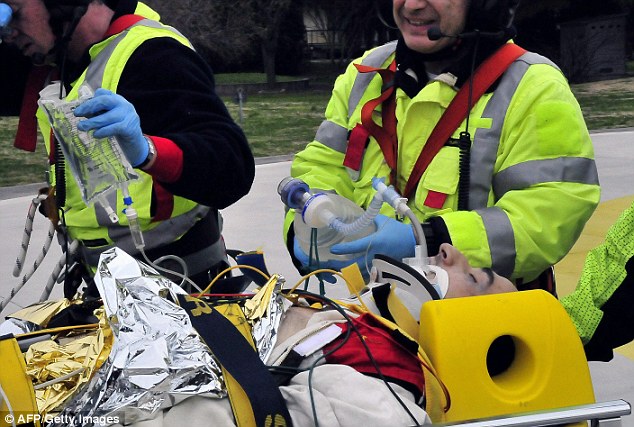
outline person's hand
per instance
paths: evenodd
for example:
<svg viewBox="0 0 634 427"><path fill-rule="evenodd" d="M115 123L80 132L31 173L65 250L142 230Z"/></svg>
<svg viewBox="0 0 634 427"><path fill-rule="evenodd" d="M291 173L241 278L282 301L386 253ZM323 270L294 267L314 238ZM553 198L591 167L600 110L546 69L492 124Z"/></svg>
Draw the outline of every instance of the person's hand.
<svg viewBox="0 0 634 427"><path fill-rule="evenodd" d="M342 268L352 264L354 260L344 261L334 260L320 261L318 266L316 265L309 265L309 257L301 247L297 239L294 239L293 246L294 256L302 265L306 271L321 269L330 269L338 271ZM318 273L318 277L330 283L335 283L337 279L332 273ZM312 263L315 263L314 258Z"/></svg>
<svg viewBox="0 0 634 427"><path fill-rule="evenodd" d="M330 252L337 255L354 254L363 253L355 261L359 266L365 278L368 274L368 269L375 254L383 254L400 261L405 258L414 256L416 242L413 229L410 224L406 224L380 214L375 217L374 222L377 228L377 231L367 236L353 241L336 244L331 247Z"/></svg>
<svg viewBox="0 0 634 427"><path fill-rule="evenodd" d="M11 20L12 16L12 10L10 6L9 6L5 3L0 3L0 29L3 29L8 26Z"/></svg>
<svg viewBox="0 0 634 427"><path fill-rule="evenodd" d="M129 162L135 167L139 165L147 158L149 151L149 145L141 130L139 117L133 105L121 96L103 88L99 88L95 92L94 97L82 103L74 110L74 114L79 117L87 117L88 119L79 122L77 128L82 131L94 130L94 137L99 138L115 137L118 141Z"/></svg>

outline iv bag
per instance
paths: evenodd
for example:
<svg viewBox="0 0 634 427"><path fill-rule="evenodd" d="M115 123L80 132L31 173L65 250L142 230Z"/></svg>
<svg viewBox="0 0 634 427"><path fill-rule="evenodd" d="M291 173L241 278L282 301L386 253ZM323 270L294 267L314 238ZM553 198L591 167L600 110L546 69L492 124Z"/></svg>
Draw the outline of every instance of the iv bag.
<svg viewBox="0 0 634 427"><path fill-rule="evenodd" d="M127 189L128 183L139 177L125 156L116 138L95 138L92 130L87 132L78 130L77 123L84 118L74 116L73 112L76 107L93 96L93 92L89 85L85 83L79 88L79 99L72 101L67 101L59 98L59 82L45 87L40 93L39 105L44 109L67 162L80 190L83 201L88 205L94 204L96 200L102 204L107 203L106 196L117 189ZM113 222L115 217L110 216Z"/></svg>

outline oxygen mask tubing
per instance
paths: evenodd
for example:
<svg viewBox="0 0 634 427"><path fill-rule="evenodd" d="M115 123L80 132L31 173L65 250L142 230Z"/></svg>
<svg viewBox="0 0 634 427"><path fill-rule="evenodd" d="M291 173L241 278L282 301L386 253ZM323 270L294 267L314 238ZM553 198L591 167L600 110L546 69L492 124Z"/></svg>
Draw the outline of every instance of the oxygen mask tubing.
<svg viewBox="0 0 634 427"><path fill-rule="evenodd" d="M335 255L330 253L329 248L333 245L341 242L359 239L375 232L376 228L373 220L378 214L383 204L387 202L394 208L397 214L407 216L412 222L417 243L419 247L420 257L427 258L425 239L420 223L407 204L407 200L399 195L392 186L387 186L381 179L373 178L373 187L376 192L366 211L348 199L333 193L321 192L313 193L305 182L297 178L287 177L280 182L277 190L284 204L291 209L295 209L300 216L294 222L295 237L306 254L310 251L312 230L316 231L316 237L312 243L321 254L321 259L351 260L363 254Z"/></svg>
<svg viewBox="0 0 634 427"><path fill-rule="evenodd" d="M279 183L277 191L285 205L297 213L294 225L295 237L306 254L310 253L311 247L319 253L320 260L352 260L364 254L335 255L330 253L329 248L333 245L341 242L355 240L368 235L376 231L374 220L384 203L388 203L398 215L407 217L412 224L416 241L415 257L398 260L416 271L432 286L440 298L444 297L448 288L448 273L442 268L439 256L428 257L427 246L421 223L407 204L407 199L402 197L392 186L387 186L382 179L374 177L371 183L376 192L366 211L348 199L334 193L320 192L313 192L305 182L297 178L287 177ZM398 268L390 266L397 271L403 272ZM380 261L377 265L386 265Z"/></svg>
<svg viewBox="0 0 634 427"><path fill-rule="evenodd" d="M378 213L383 201L373 201L366 212L351 201L334 193L319 192L313 193L304 181L291 177L287 177L278 184L278 192L286 206L295 210L299 214L293 225L296 239L303 251L307 254L311 253L311 247L317 251L319 261L337 260L344 261L354 259L355 254L337 255L330 253L330 247L338 243L355 240L366 236L376 231L373 219Z"/></svg>

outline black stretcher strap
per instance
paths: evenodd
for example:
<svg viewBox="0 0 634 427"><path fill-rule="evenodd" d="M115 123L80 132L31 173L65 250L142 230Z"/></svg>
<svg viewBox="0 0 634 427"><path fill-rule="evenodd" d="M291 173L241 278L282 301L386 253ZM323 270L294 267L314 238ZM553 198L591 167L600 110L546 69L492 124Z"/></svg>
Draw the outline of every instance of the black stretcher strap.
<svg viewBox="0 0 634 427"><path fill-rule="evenodd" d="M203 301L189 296L179 295L178 299L180 305L188 314L194 327L223 367L240 385L249 399L254 415L257 427L271 425L271 420L279 420L283 418L286 424L275 421L275 425L292 426L291 418L282 395L272 376L251 345L233 324L221 314Z"/></svg>

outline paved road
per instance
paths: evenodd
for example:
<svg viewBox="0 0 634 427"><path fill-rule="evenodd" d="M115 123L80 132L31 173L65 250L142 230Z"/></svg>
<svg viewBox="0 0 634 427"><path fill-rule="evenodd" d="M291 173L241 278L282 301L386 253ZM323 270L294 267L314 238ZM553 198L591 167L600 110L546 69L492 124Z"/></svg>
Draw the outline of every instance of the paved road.
<svg viewBox="0 0 634 427"><path fill-rule="evenodd" d="M224 235L228 247L245 250L263 249L270 272L281 273L293 285L299 278L282 243L281 234L283 207L276 192L277 184L289 173L290 161L280 161L273 163L259 164L256 169L256 179L251 193L233 206L222 211L225 223ZM603 189L602 202L634 194L634 128L622 131L597 133L592 134L594 143L599 174ZM19 280L11 274L21 240L26 214L31 199L37 190L31 186L29 196L24 196L21 189L6 190L0 191L0 199L9 194L9 198L0 201L0 239L3 254L0 258L0 296L6 297ZM634 361L618 354L611 363L591 363L591 369L598 401L622 398L634 404ZM38 299L46 281L62 252L54 244L43 265L1 314L7 314ZM27 262L31 262L42 246L47 227L46 221L38 215L35 222L30 253ZM634 427L634 416L628 416L623 424L628 427ZM62 296L58 285L52 296L56 298Z"/></svg>

